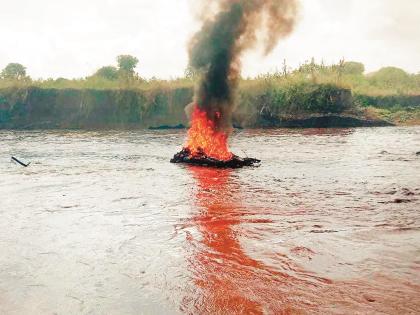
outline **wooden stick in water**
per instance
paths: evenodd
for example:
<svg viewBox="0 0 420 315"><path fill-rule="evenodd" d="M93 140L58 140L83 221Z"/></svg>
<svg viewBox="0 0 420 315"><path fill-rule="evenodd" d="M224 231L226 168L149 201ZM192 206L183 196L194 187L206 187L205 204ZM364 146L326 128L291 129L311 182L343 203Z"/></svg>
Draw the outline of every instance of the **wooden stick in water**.
<svg viewBox="0 0 420 315"><path fill-rule="evenodd" d="M16 158L12 156L11 159L16 162L25 167L28 167L30 164L30 162L26 164L20 161Z"/></svg>

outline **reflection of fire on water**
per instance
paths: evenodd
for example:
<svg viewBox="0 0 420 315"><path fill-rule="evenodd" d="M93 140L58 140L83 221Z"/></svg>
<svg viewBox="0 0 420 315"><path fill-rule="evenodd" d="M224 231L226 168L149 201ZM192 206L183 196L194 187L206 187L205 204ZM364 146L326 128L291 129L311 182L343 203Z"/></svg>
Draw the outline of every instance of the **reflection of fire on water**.
<svg viewBox="0 0 420 315"><path fill-rule="evenodd" d="M283 313L297 312L298 308L290 306L289 297L293 291L289 285L299 282L304 283L286 274L274 270L263 263L248 256L244 251L237 236L239 230L238 225L244 222L264 224L270 222L266 220L244 220L245 210L237 200L238 187L232 183L231 170L225 169L221 170L209 168L191 167L191 171L198 184L198 191L196 195L196 203L201 212L196 216L192 218L190 224L198 229L202 237L199 241L189 237L192 246L196 251L190 259L191 266L194 274L194 282L199 295L193 302L187 299L184 300L185 307L193 303L193 313L205 313L216 314L225 313L236 314L240 313L253 314L258 314L266 312ZM297 296L295 300L301 300Z"/></svg>
<svg viewBox="0 0 420 315"><path fill-rule="evenodd" d="M200 235L187 233L187 243L192 252L187 257L192 276L192 288L187 291L182 301L181 311L192 314L322 314L339 312L344 313L394 313L398 309L402 314L409 302L416 304L415 292L419 287L403 284L385 276L377 277L372 284L373 279L357 279L345 281L333 281L319 277L298 267L295 262L284 254L274 253L272 249L267 248L270 258L275 262L273 267L263 262L264 258L259 255L258 260L251 257L245 252L238 237L253 238L241 225L245 223L258 224L259 230L264 230L271 221L266 219L248 219L253 215L258 215L257 211L245 207L240 195L240 185L232 175L232 170L211 168L191 167L190 170L198 185L194 203L199 212L186 223L183 228L196 228ZM382 303L376 303L377 297Z"/></svg>

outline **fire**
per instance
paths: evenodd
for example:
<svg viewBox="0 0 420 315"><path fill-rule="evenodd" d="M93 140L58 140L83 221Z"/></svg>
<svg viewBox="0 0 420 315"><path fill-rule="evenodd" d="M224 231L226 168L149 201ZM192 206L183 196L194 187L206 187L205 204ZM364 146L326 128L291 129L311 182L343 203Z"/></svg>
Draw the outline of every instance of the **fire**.
<svg viewBox="0 0 420 315"><path fill-rule="evenodd" d="M191 121L191 127L188 132L188 138L185 147L190 150L192 156L200 156L204 155L218 160L225 161L232 159L233 155L229 150L227 141L228 137L227 133L217 130L215 122L207 117L207 113L195 105ZM220 119L221 115L220 113L216 113L216 119Z"/></svg>

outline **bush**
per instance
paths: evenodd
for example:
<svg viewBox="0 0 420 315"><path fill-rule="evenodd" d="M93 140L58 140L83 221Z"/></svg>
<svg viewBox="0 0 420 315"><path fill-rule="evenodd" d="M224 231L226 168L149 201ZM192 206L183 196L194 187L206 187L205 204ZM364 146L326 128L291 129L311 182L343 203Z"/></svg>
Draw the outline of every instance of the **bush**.
<svg viewBox="0 0 420 315"><path fill-rule="evenodd" d="M352 102L351 91L347 89L339 88L336 86L329 84L300 83L300 84L293 85L285 92L284 103L283 107L289 112L327 113L341 113L352 106Z"/></svg>

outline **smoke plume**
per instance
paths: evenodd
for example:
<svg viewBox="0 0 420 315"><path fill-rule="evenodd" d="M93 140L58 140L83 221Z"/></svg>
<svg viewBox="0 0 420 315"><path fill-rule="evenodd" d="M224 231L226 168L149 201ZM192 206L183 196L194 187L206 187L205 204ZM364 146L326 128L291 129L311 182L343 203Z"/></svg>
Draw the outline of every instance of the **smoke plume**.
<svg viewBox="0 0 420 315"><path fill-rule="evenodd" d="M265 54L269 53L275 46L279 39L286 36L292 32L295 23L298 5L296 0L206 0L203 5L203 24L201 29L192 39L190 45L190 66L200 78L194 97L194 103L207 113L207 117L214 121L217 129L228 131L231 127L231 117L235 102L234 97L241 69L241 55L245 50L253 47L258 43L263 44ZM215 11L208 11L210 7Z"/></svg>

